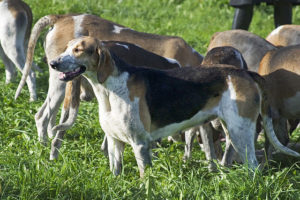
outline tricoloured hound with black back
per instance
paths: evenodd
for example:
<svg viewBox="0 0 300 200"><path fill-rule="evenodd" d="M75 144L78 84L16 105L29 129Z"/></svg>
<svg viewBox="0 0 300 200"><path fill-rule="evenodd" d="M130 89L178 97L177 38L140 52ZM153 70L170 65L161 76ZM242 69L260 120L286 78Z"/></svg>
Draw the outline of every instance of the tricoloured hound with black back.
<svg viewBox="0 0 300 200"><path fill-rule="evenodd" d="M60 124L54 127L53 131L57 133L52 141L51 147L50 158L52 160L57 158L65 132L74 124L77 116L80 103L80 96L83 95L85 100L91 100L95 96L93 90L91 86L84 77L79 76L76 81L68 81L66 88L66 93L62 109L61 118ZM166 69L179 68L180 64L176 60L168 59L145 50L133 44L124 42L116 41L102 41L108 49L110 51L128 63L138 66L148 67L165 70ZM105 137L101 148L106 155L107 153L107 142Z"/></svg>
<svg viewBox="0 0 300 200"><path fill-rule="evenodd" d="M220 121L216 119L216 120L190 129L185 132L185 147L184 160L188 160L191 156L193 141L196 135L199 143L203 143L202 148L205 153L207 161L213 161L220 160L222 165L226 165L227 166L231 165L232 160L234 151L233 150L229 139L226 140L226 146L224 156L220 141L222 132L223 132L222 127ZM207 52L203 60L202 64L209 66L214 66L214 64L227 64L225 65L218 65L221 66L226 66L230 65L239 69L243 69L248 70L247 65L241 53L237 49L230 46L222 46L220 47L216 47ZM209 162L208 166L209 170L215 170L216 166L214 162Z"/></svg>
<svg viewBox="0 0 300 200"><path fill-rule="evenodd" d="M201 124L218 117L226 124L231 142L244 163L248 161L249 168L254 169L259 165L255 155L254 140L257 116L261 114L268 137L275 148L293 156L300 157L297 153L280 144L274 133L270 116L268 102L263 89L264 80L258 74L230 67L192 67L178 68L164 71L147 68L136 67L126 63L110 52L101 41L91 37L83 37L70 41L66 50L55 59L48 62L52 68L60 72L62 82L83 74L91 84L99 104L99 122L107 136L110 167L114 174L119 174L121 170L122 159L125 143L130 144L135 155L141 176L143 176L145 167L151 164L151 154L150 143L154 140L174 134L181 130Z"/></svg>

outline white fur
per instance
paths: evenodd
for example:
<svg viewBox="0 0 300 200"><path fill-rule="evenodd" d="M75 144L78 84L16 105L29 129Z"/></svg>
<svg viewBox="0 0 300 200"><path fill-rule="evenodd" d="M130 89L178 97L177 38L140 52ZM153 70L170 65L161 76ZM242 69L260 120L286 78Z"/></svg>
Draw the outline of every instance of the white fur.
<svg viewBox="0 0 300 200"><path fill-rule="evenodd" d="M167 62L174 64L178 64L179 66L180 67L181 67L180 63L175 59L169 58L164 57L169 61Z"/></svg>
<svg viewBox="0 0 300 200"><path fill-rule="evenodd" d="M279 33L284 26L282 25L278 27L271 32L270 35L271 36L279 34Z"/></svg>
<svg viewBox="0 0 300 200"><path fill-rule="evenodd" d="M231 80L231 76L229 74L228 79L228 86L231 99L236 100L236 95L237 97L236 92L234 88Z"/></svg>
<svg viewBox="0 0 300 200"><path fill-rule="evenodd" d="M151 131L151 136L153 140L157 140L157 139L169 136L174 134L182 130L193 127L199 124L201 124L209 117L215 115L216 117L217 113L217 107L215 107L210 110L205 110L207 111L201 110L192 117L191 118L178 123L175 123L167 125L152 132Z"/></svg>
<svg viewBox="0 0 300 200"><path fill-rule="evenodd" d="M230 141L244 163L247 159L251 167L255 167L258 165L257 160L255 156L254 141L255 133L255 129L256 123L250 119L243 117L239 115L238 107L236 102L238 101L236 91L233 85L231 80L231 76L228 76L227 85L228 83L228 90L223 93L222 98L220 102L218 115L221 119L225 121L230 136L226 138L231 140ZM247 158L246 154L249 153Z"/></svg>
<svg viewBox="0 0 300 200"><path fill-rule="evenodd" d="M96 80L97 80L95 76L91 74L87 75L94 81L89 81L92 85L99 103L99 119L101 126L105 133L109 135L114 138L127 143L132 144L136 138L145 137L145 134L146 131L142 122L139 115L139 98L135 98L132 102L129 97L129 92L127 87L128 73L126 72L116 77L110 76L106 82L105 81L106 89L100 84L95 84ZM111 110L107 111L107 105L110 105ZM150 137L149 133L146 133L146 137L147 135Z"/></svg>
<svg viewBox="0 0 300 200"><path fill-rule="evenodd" d="M127 29L129 28L125 28L118 26L114 25L113 27L114 27L113 31L111 31L117 34L119 34L122 30Z"/></svg>
<svg viewBox="0 0 300 200"><path fill-rule="evenodd" d="M126 45L118 43L115 44L123 47L129 50L129 47Z"/></svg>
<svg viewBox="0 0 300 200"><path fill-rule="evenodd" d="M73 16L74 24L74 38L79 38L77 37L83 36L82 30L84 29L81 26L82 22L83 22L85 16L86 16L85 14L83 15Z"/></svg>

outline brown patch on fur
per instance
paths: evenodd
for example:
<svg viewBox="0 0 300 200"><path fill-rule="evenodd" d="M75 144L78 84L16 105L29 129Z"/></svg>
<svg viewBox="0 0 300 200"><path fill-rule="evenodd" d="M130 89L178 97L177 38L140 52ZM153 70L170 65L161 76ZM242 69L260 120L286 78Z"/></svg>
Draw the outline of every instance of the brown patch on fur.
<svg viewBox="0 0 300 200"><path fill-rule="evenodd" d="M300 53L300 45L295 45L281 48L276 51L269 52L263 59L260 65L259 72L264 77L266 81L268 94L270 97L270 103L273 109L276 109L279 113L287 118L299 118L300 114L300 109L298 109L300 105L299 101L295 99L297 93L300 92L300 71L299 67L300 59L299 57ZM291 98L295 98L294 99L291 104Z"/></svg>
<svg viewBox="0 0 300 200"><path fill-rule="evenodd" d="M239 115L242 117L248 118L252 120L252 121L256 121L259 112L260 98L260 94L258 89L251 78L245 74L243 77L233 76L231 76L231 80L227 79L227 82L231 82L236 94L236 98L235 100L237 104ZM257 112L252 111L257 110ZM258 114L256 116L255 113L257 113Z"/></svg>
<svg viewBox="0 0 300 200"><path fill-rule="evenodd" d="M222 97L222 93L226 90L227 87L224 87L223 90L221 90L219 95L214 97L210 98L205 106L202 110L209 110L217 106L219 103Z"/></svg>
<svg viewBox="0 0 300 200"><path fill-rule="evenodd" d="M212 38L208 47L208 51L215 47L227 46L231 46L235 48L240 51L244 58L247 64L250 71L257 71L259 67L259 63L260 61L266 53L270 50L276 49L277 48L264 39L254 34L244 30L227 30L229 31L220 32L216 33Z"/></svg>
<svg viewBox="0 0 300 200"><path fill-rule="evenodd" d="M272 31L266 38L266 40L276 46L286 46L299 44L300 40L299 34L300 32L300 26L298 25L294 25L290 24L292 25L283 25L274 30L275 31L276 29L276 33L275 33ZM281 28L280 29L280 30L277 29Z"/></svg>
<svg viewBox="0 0 300 200"><path fill-rule="evenodd" d="M135 44L151 52L167 58L171 58L176 60L183 66L193 66L200 65L202 61L203 57L199 54L193 51L193 50L182 38L173 36L164 36L146 33L136 31L118 24L95 16L89 15L88 18L85 18L82 23L82 28L89 31L89 35L97 38L102 40L106 40L121 41ZM114 33L114 26L125 28L120 32L123 34ZM95 29L97 27L101 27L100 31Z"/></svg>
<svg viewBox="0 0 300 200"><path fill-rule="evenodd" d="M69 110L68 109L70 106L71 99L72 87L72 81L68 81L70 82L67 82L65 92L64 105L63 105L65 110Z"/></svg>
<svg viewBox="0 0 300 200"><path fill-rule="evenodd" d="M114 68L114 64L112 60L111 56L108 50L105 48L98 47L98 55L99 55L98 59L99 59L98 63L99 63L97 71L97 76L99 83L101 83L105 82L108 77L108 76L112 74Z"/></svg>
<svg viewBox="0 0 300 200"><path fill-rule="evenodd" d="M232 47L228 46L223 46L221 47L216 47L207 52L207 53L202 62L202 65L222 64L226 64L231 65L237 68L243 69L247 69L247 65L241 53L236 49Z"/></svg>
<svg viewBox="0 0 300 200"><path fill-rule="evenodd" d="M67 46L68 42L74 39L74 22L72 17L65 17L58 20L53 27L51 35L52 35L51 39L47 40L48 43L46 45L47 49L45 51L47 54L48 61L50 61L54 59L59 56L62 52L64 52ZM69 30L67 31L61 31L63 30Z"/></svg>
<svg viewBox="0 0 300 200"><path fill-rule="evenodd" d="M129 92L129 97L131 101L134 101L135 98L139 98L139 110L140 118L143 124L146 131L150 132L151 120L150 114L149 111L146 100L146 88L144 83L142 80L138 80L135 76L131 76L128 81L127 84L127 85Z"/></svg>
<svg viewBox="0 0 300 200"><path fill-rule="evenodd" d="M173 37L164 42L163 41L164 47L164 53L162 54L161 55L167 58L172 58L176 60L184 66L197 66L201 64L203 59L204 58L194 50L181 38L177 37Z"/></svg>
<svg viewBox="0 0 300 200"><path fill-rule="evenodd" d="M66 88L65 91L64 107L65 111L66 109L67 111L70 106L73 108L75 108L79 106L80 102L80 98L79 97L80 93L79 86L80 88L81 78L79 77L77 78L76 78L72 81L67 82Z"/></svg>

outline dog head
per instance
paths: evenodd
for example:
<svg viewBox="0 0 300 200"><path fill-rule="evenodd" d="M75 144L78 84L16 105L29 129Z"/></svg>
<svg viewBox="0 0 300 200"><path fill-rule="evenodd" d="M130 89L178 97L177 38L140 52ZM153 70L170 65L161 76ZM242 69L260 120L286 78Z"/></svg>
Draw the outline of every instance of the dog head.
<svg viewBox="0 0 300 200"><path fill-rule="evenodd" d="M215 47L208 51L202 62L202 64L226 64L234 66L237 68L244 69L248 69L246 62L243 57L239 50L236 49L236 48L229 46L223 46L219 47Z"/></svg>
<svg viewBox="0 0 300 200"><path fill-rule="evenodd" d="M49 65L54 69L61 72L59 75L59 79L65 81L69 81L82 74L86 71L89 72L94 72L97 74L97 78L100 83L103 83L112 72L113 68L111 56L109 51L102 42L95 38L91 37L81 37L70 41L67 46L66 50L55 59L50 61Z"/></svg>

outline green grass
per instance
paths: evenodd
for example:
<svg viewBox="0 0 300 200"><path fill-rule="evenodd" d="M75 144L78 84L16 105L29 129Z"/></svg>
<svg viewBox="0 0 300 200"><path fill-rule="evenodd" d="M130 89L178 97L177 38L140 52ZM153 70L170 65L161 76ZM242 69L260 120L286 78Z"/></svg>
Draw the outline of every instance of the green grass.
<svg viewBox="0 0 300 200"><path fill-rule="evenodd" d="M48 73L47 67L42 61L44 54L42 46L43 36L38 43L35 54L35 61L44 69L44 73L37 73L38 93L39 101L28 104L29 96L26 88L17 101L13 100L17 82L5 86L4 66L0 62L0 199L221 199L300 199L300 162L285 166L277 164L262 172L249 173L245 166L236 166L232 169L220 168L219 172L209 173L203 152L195 145L192 158L187 164L182 161L183 151L183 144L170 144L164 143L165 148L155 149L156 155L153 161L153 167L147 170L145 178L140 179L135 159L130 147L126 148L124 156L124 167L121 175L116 177L111 174L108 161L100 150L103 134L98 122L97 105L96 101L81 104L78 118L76 123L72 129L68 131L62 146L58 161L49 161L50 146L44 147L38 141L34 120L34 115L46 97ZM228 0L98 0L52 0L44 1L26 0L33 10L34 22L44 15L57 13L92 13L140 31L168 35L175 35L183 37L188 43L201 53L205 54L210 38L214 32L230 29L234 10L228 6ZM273 29L272 7L263 5L256 8L250 31L264 37ZM293 18L296 24L300 23L299 8L295 8Z"/></svg>

